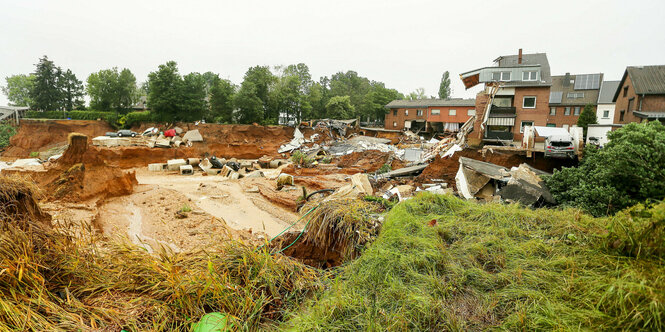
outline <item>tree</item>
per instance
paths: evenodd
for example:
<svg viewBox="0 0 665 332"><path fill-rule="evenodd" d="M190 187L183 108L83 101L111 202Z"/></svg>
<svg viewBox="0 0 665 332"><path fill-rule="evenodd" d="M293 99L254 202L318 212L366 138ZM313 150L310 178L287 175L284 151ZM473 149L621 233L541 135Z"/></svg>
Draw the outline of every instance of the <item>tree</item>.
<svg viewBox="0 0 665 332"><path fill-rule="evenodd" d="M587 136L588 126L590 124L596 124L597 122L597 118L596 113L593 109L591 104L587 104L584 108L578 119L577 125L583 128L583 134L585 138Z"/></svg>
<svg viewBox="0 0 665 332"><path fill-rule="evenodd" d="M212 86L210 92L210 116L213 121L223 123L232 123L233 119L233 98L236 87L228 80L220 80Z"/></svg>
<svg viewBox="0 0 665 332"><path fill-rule="evenodd" d="M439 98L443 99L447 99L450 98L451 94L449 71L445 71L442 76L438 93Z"/></svg>
<svg viewBox="0 0 665 332"><path fill-rule="evenodd" d="M253 82L245 80L241 85L240 89L234 97L233 100L234 105L237 110L236 114L234 114L234 121L238 123L250 124L255 122L259 123L264 120L264 105L262 100L259 96L258 90L256 86Z"/></svg>
<svg viewBox="0 0 665 332"><path fill-rule="evenodd" d="M148 76L148 103L159 119L163 121L174 121L180 119L182 107L182 93L183 81L180 75L175 61L170 61L165 64L159 66L157 72L151 72Z"/></svg>
<svg viewBox="0 0 665 332"><path fill-rule="evenodd" d="M80 109L84 108L84 102L83 98L84 94L84 89L82 81L78 80L74 73L71 70L67 69L61 76L59 80L59 85L61 89L63 98L63 108L66 110Z"/></svg>
<svg viewBox="0 0 665 332"><path fill-rule="evenodd" d="M243 86L245 82L252 83L246 87L243 92L243 97L248 95L252 90L251 94L256 97L261 101L261 113L263 117L262 119L254 120L250 122L270 123L276 123L279 114L279 110L270 107L270 92L273 85L277 80L270 70L267 66L256 66L248 69L244 77ZM240 89L243 89L242 84Z"/></svg>
<svg viewBox="0 0 665 332"><path fill-rule="evenodd" d="M373 82L371 84L371 89L364 97L360 112L357 113L370 121L382 121L385 117L386 110L385 107L390 101L403 98L403 95L394 89L387 89L384 83L380 82Z"/></svg>
<svg viewBox="0 0 665 332"><path fill-rule="evenodd" d="M326 106L327 116L332 119L347 119L353 116L354 107L351 104L350 100L350 96L333 96L329 101Z"/></svg>
<svg viewBox="0 0 665 332"><path fill-rule="evenodd" d="M33 88L35 75L31 74L27 75L23 74L15 75L6 78L7 85L1 87L3 92L7 97L11 106L32 106L32 100L30 94Z"/></svg>
<svg viewBox="0 0 665 332"><path fill-rule="evenodd" d="M63 95L59 85L60 77L62 73L61 69L55 66L53 61L48 60L48 56L43 56L36 65L36 69L34 75L34 84L29 97L33 100L33 108L40 110L56 110L60 109L62 105Z"/></svg>
<svg viewBox="0 0 665 332"><path fill-rule="evenodd" d="M405 99L410 100L418 100L427 99L424 88L421 87L421 88L416 89L415 91L410 93L409 95L405 96Z"/></svg>
<svg viewBox="0 0 665 332"><path fill-rule="evenodd" d="M585 154L578 167L566 168L554 171L553 175L544 179L555 200L562 205L577 207L595 216L610 214L648 199L661 200L665 198L665 142L665 127L659 121L640 123L631 123L615 131L608 133L609 141L604 148L586 147Z"/></svg>
<svg viewBox="0 0 665 332"><path fill-rule="evenodd" d="M190 121L199 120L203 118L203 115L207 109L207 83L203 75L196 73L191 73L183 76L182 89L182 98L180 102L181 108L179 120Z"/></svg>
<svg viewBox="0 0 665 332"><path fill-rule="evenodd" d="M120 112L127 112L139 100L140 92L137 86L136 79L132 72L126 68L119 72L117 67L110 69L102 70L89 76L87 80L87 92L91 99L90 104L91 108L104 111L113 110Z"/></svg>
<svg viewBox="0 0 665 332"><path fill-rule="evenodd" d="M275 109L280 116L285 115L288 122L299 122L304 118L309 118L312 108L308 95L313 84L308 68L305 64L301 63L296 65L290 65L285 68L276 82L271 92L271 109Z"/></svg>

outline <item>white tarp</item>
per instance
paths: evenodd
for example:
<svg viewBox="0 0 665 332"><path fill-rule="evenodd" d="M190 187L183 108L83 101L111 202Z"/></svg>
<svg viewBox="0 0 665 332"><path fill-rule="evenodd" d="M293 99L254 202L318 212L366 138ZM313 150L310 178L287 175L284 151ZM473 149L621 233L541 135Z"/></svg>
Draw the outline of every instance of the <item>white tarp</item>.
<svg viewBox="0 0 665 332"><path fill-rule="evenodd" d="M538 136L545 137L553 136L555 135L570 136L569 131L563 128L551 127L538 126L534 126L535 129L538 135Z"/></svg>
<svg viewBox="0 0 665 332"><path fill-rule="evenodd" d="M305 141L304 136L297 127L294 131L294 138L288 144L284 145L282 145L278 151L278 153L280 153L289 152L299 148Z"/></svg>

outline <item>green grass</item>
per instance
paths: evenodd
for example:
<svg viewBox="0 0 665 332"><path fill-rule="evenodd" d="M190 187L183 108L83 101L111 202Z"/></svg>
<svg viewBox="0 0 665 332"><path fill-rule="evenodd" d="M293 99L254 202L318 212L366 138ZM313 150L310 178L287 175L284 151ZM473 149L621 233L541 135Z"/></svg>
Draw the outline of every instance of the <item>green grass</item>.
<svg viewBox="0 0 665 332"><path fill-rule="evenodd" d="M179 211L184 213L188 213L192 211L191 207L186 204L184 204Z"/></svg>
<svg viewBox="0 0 665 332"><path fill-rule="evenodd" d="M16 128L13 126L7 123L0 123L0 149L1 149L9 145L9 142L10 138L16 134Z"/></svg>
<svg viewBox="0 0 665 332"><path fill-rule="evenodd" d="M662 253L662 235L664 203L637 213L626 212L611 219L595 219L576 210L530 210L514 205L488 204L483 205L463 201L453 197L422 194L398 205L389 212L379 237L357 260L332 272L335 277L326 282L326 291L318 294L293 313L283 329L309 331L313 330L336 331L352 330L375 331L428 330L432 331L501 329L530 331L539 330L664 330L665 270ZM646 234L645 229L660 229L655 241ZM618 222L625 226L625 231L616 232ZM642 256L635 255L635 247L642 247ZM427 226L432 220L437 220L434 227Z"/></svg>

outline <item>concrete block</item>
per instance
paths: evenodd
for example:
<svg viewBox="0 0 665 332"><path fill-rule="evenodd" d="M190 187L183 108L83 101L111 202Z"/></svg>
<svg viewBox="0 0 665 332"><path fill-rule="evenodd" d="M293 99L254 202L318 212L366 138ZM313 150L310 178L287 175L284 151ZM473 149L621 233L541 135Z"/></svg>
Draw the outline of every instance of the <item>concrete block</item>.
<svg viewBox="0 0 665 332"><path fill-rule="evenodd" d="M225 165L221 170L220 176L221 175L227 177L231 176L229 175L236 172L230 167Z"/></svg>
<svg viewBox="0 0 665 332"><path fill-rule="evenodd" d="M181 176L182 175L193 175L194 173L194 171L192 165L183 165L179 168Z"/></svg>
<svg viewBox="0 0 665 332"><path fill-rule="evenodd" d="M200 130L190 130L184 134L182 140L188 142L202 142L203 138L199 131Z"/></svg>
<svg viewBox="0 0 665 332"><path fill-rule="evenodd" d="M175 131L177 135L181 135L183 133L183 129L179 127L177 127L177 126L173 128Z"/></svg>
<svg viewBox="0 0 665 332"><path fill-rule="evenodd" d="M220 174L222 170L221 169L217 169L207 168L209 169L205 169L206 174L211 175L216 175Z"/></svg>
<svg viewBox="0 0 665 332"><path fill-rule="evenodd" d="M235 172L234 172L227 177L230 179L235 180L239 179L241 175L239 173Z"/></svg>
<svg viewBox="0 0 665 332"><path fill-rule="evenodd" d="M170 147L171 143L171 141L167 138L156 139L155 146L158 147L163 147L167 148Z"/></svg>
<svg viewBox="0 0 665 332"><path fill-rule="evenodd" d="M187 164L194 166L195 166L199 165L200 161L200 159L198 158L188 158L187 160Z"/></svg>
<svg viewBox="0 0 665 332"><path fill-rule="evenodd" d="M167 164L165 163L153 163L148 165L148 170L154 172L159 172L163 171L167 169Z"/></svg>
<svg viewBox="0 0 665 332"><path fill-rule="evenodd" d="M178 171L180 168L180 166L186 165L186 161L183 159L174 159L172 160L168 160L167 163L167 169L170 171Z"/></svg>

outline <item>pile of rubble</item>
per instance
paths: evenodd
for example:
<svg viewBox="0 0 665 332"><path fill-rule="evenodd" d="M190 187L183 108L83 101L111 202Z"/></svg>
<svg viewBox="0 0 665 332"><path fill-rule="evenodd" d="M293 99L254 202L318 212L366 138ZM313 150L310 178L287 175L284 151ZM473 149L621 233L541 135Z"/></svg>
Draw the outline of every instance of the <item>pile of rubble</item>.
<svg viewBox="0 0 665 332"><path fill-rule="evenodd" d="M92 144L96 146L110 147L127 146L147 146L151 148L177 148L183 146L192 146L192 142L203 142L203 137L198 130L190 130L186 132L181 128L176 126L176 127L162 131L155 127L148 128L141 134L136 133L128 130L121 130L117 132L109 132L104 136L99 136L92 139Z"/></svg>
<svg viewBox="0 0 665 332"><path fill-rule="evenodd" d="M212 157L203 159L197 158L175 159L169 160L164 163L153 163L148 165L148 170L154 172L177 172L181 175L193 175L198 172L207 175L217 175L232 179L259 177L266 177L270 178L279 176L279 168L284 165L288 164L288 160L278 159L272 159L268 157L252 160L239 160L235 158L228 159Z"/></svg>

